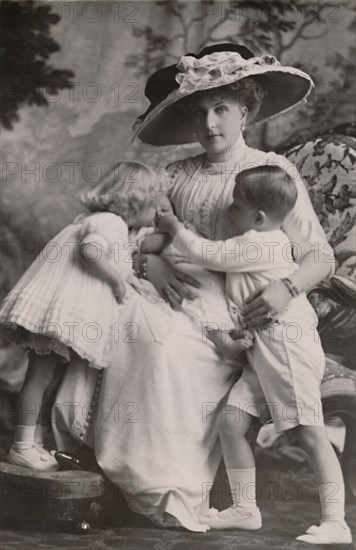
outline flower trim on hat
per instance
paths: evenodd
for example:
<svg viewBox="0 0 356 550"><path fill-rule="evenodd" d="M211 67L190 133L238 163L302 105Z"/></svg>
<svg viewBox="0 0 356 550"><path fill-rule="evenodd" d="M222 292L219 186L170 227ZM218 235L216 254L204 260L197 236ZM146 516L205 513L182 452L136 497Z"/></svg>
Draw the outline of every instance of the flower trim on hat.
<svg viewBox="0 0 356 550"><path fill-rule="evenodd" d="M245 73L249 72L248 69L258 66L262 67L274 65L276 67L281 65L277 59L273 56L264 56L245 59L239 54L235 52L215 52L200 59L190 56L182 56L177 65L178 73L175 78L179 86L180 93L188 94L195 90L198 84L201 86L207 84L209 87L225 77L228 82L232 76L235 80L237 73L241 76Z"/></svg>
<svg viewBox="0 0 356 550"><path fill-rule="evenodd" d="M162 114L166 109L180 100L196 92L222 87L228 84L239 81L251 76L262 76L269 73L284 74L294 77L295 81L300 80L309 82L309 89L297 100L292 101L282 109L278 109L267 116L247 123L246 128L257 126L293 109L300 104L306 102L314 84L310 76L298 68L282 65L273 55L264 55L260 57L254 57L247 60L235 52L215 52L198 59L191 56L182 56L177 65L178 74L175 76L178 87L170 93L149 112L142 117L138 117L133 126L133 133L131 141L136 148L150 151L168 151L200 147L200 143L193 141L181 141L181 143L162 145L154 145L141 140L140 134L154 119Z"/></svg>

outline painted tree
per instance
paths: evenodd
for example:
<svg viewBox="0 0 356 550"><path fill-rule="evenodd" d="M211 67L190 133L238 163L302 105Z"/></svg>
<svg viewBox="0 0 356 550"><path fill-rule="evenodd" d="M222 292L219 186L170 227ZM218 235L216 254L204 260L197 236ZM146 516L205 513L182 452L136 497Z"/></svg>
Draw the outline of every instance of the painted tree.
<svg viewBox="0 0 356 550"><path fill-rule="evenodd" d="M48 105L47 95L55 94L61 89L73 87L69 79L74 76L73 71L62 69L56 69L47 62L50 56L61 49L50 35L51 26L59 23L60 17L52 11L50 4L38 4L31 0L22 2L3 0L0 4L0 18L2 30L0 55L2 82L0 99L2 107L0 115L0 122L6 129L12 129L14 122L19 121L18 110L23 105Z"/></svg>
<svg viewBox="0 0 356 550"><path fill-rule="evenodd" d="M143 40L144 46L140 52L128 56L126 64L133 72L136 77L151 74L188 51L198 52L206 45L221 42L232 42L247 45L256 54L267 52L273 54L283 63L287 63L298 45L322 37L329 31L330 25L336 18L340 10L345 9L352 10L352 4L347 0L334 3L303 0L292 0L288 2L280 0L241 0L222 2L216 0L189 3L181 1L167 2L159 0L154 3L165 18L174 18L176 33L172 36L157 33L149 26L136 27L133 32L137 38ZM318 88L318 101L313 101L308 113L317 128L325 117L325 103L330 90ZM336 64L345 77L345 86L349 88L348 68L352 62L350 58L340 60L336 58L325 61ZM264 124L260 129L259 146L264 149L269 147L268 124ZM299 67L314 76L316 83L323 80L315 67L300 63ZM305 112L299 118L297 126L304 127L311 120L305 118ZM340 109L339 100L331 110L335 117ZM350 97L342 96L350 102Z"/></svg>
<svg viewBox="0 0 356 550"><path fill-rule="evenodd" d="M335 126L339 120L344 121L353 122L355 118L354 96L356 84L355 62L356 56L356 47L352 43L344 54L338 51L327 57L327 67L331 69L333 73L333 78L332 82L325 84L321 88L317 86L316 90L317 100L312 103L312 108L306 108L306 114L312 124L317 126L321 133L330 130L330 121L335 121ZM348 27L348 31L355 34L356 26L356 17L353 17ZM322 82L318 68L313 68L316 82Z"/></svg>

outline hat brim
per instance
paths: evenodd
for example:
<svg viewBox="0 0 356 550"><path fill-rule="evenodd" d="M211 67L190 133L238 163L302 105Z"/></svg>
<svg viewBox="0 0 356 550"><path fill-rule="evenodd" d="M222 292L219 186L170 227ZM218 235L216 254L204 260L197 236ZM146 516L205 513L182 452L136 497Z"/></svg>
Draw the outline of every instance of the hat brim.
<svg viewBox="0 0 356 550"><path fill-rule="evenodd" d="M253 66L237 75L226 76L209 83L205 82L197 86L193 91L182 93L179 88L171 93L158 105L151 110L143 120L138 119L134 126L134 132L131 140L134 145L149 148L156 148L191 147L199 145L196 140L191 116L185 104L181 100L198 91L205 91L215 89L251 76L258 84L263 92L262 104L255 118L247 124L247 128L262 123L290 110L306 99L313 87L313 82L309 75L298 69L292 67L278 66Z"/></svg>

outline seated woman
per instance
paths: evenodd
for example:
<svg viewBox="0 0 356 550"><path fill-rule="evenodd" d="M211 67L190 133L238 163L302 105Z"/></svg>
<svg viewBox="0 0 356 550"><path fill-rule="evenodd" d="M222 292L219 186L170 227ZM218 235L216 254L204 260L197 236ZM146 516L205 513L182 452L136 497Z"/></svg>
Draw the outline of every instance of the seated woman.
<svg viewBox="0 0 356 550"><path fill-rule="evenodd" d="M100 384L89 370L70 368L57 397L56 435L58 448L69 449L75 437L94 448L97 461L106 474L121 490L133 510L161 522L172 516L183 526L194 531L204 531L207 527L199 523L198 517L206 512L209 504L209 494L221 457L220 443L217 436L219 405L238 377L234 363L221 357L213 343L202 337L201 329L184 312L186 303L199 293L192 278L195 268L186 264L177 264L163 256L135 254L134 262L138 275L148 279L173 308L183 310L175 311L162 301L157 301L157 316L145 315L144 292L122 307L116 343L114 347L111 366L102 373ZM284 157L252 149L245 144L242 133L245 125L267 120L299 103L308 95L312 86L311 78L300 70L282 66L272 57L255 57L246 47L229 44L221 44L206 48L197 55L184 56L177 64L158 71L148 81L145 91L152 105L136 124L134 138L150 146L176 146L200 143L205 150L204 154L171 164L167 169L171 179L170 196L178 219L193 225L200 234L209 239L223 239L225 212L230 203L236 174L252 165L277 164L285 167L288 162ZM289 166L298 192L297 202L284 225L284 230L298 253L299 268L293 273L292 282L300 292L307 290L332 272L333 262L323 260L332 255L303 183L296 170ZM242 312L246 321L257 324L285 309L292 298L283 283L277 280L265 287ZM224 276L218 274L209 276L210 289L225 307ZM229 303L229 312L233 323L238 317L238 309ZM95 404L97 414L91 423L86 416ZM78 403L74 412L63 404ZM293 95L284 93L288 86L293 86ZM200 292L200 301L204 303L204 293ZM315 256L315 245L320 253Z"/></svg>

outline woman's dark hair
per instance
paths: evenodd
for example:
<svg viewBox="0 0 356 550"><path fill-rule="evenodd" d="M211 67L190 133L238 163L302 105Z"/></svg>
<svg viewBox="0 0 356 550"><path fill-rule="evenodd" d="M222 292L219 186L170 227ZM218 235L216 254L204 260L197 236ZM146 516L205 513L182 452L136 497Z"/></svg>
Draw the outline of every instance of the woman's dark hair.
<svg viewBox="0 0 356 550"><path fill-rule="evenodd" d="M226 93L230 98L232 94L235 101L248 109L248 116L249 120L256 116L261 106L264 94L263 90L253 78L254 77L247 77L240 81L235 82L219 88L223 98Z"/></svg>
<svg viewBox="0 0 356 550"><path fill-rule="evenodd" d="M232 100L248 109L248 118L250 122L257 114L261 106L264 94L262 89L253 77L247 77L239 81L219 87L198 91L190 96L180 101L183 107L191 109L196 105L196 102L208 95L218 96L222 100Z"/></svg>

